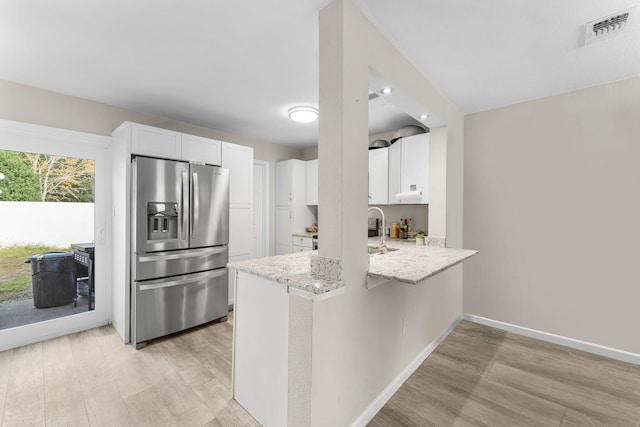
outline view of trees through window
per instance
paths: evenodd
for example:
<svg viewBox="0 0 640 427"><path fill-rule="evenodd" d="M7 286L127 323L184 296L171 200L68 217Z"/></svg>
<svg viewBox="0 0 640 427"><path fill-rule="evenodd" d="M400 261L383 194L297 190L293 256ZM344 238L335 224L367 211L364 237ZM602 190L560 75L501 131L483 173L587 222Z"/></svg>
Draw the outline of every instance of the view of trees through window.
<svg viewBox="0 0 640 427"><path fill-rule="evenodd" d="M31 201L54 202L94 202L94 162L90 160L31 153L7 151L0 151L0 201Z"/></svg>
<svg viewBox="0 0 640 427"><path fill-rule="evenodd" d="M33 153L0 150L0 215L6 228L0 235L0 330L70 315L94 309L95 301L89 279L89 264L74 257L74 250L80 249L92 254L94 236L95 160Z"/></svg>

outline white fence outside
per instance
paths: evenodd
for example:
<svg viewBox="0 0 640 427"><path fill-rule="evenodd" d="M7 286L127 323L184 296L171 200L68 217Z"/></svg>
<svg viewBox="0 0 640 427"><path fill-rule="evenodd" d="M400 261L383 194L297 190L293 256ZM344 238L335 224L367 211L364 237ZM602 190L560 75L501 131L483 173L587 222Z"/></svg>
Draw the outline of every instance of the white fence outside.
<svg viewBox="0 0 640 427"><path fill-rule="evenodd" d="M10 202L2 201L0 205L0 247L33 243L62 247L69 247L71 243L85 243L94 241L94 203L36 202Z"/></svg>

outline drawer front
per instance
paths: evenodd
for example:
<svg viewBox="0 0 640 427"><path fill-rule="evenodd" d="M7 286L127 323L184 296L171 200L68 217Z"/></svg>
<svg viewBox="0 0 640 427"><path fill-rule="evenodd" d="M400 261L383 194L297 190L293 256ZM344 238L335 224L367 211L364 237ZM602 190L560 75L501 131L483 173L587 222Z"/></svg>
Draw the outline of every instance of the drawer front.
<svg viewBox="0 0 640 427"><path fill-rule="evenodd" d="M176 251L160 252L136 255L133 266L133 279L137 281L186 274L190 272L203 271L225 267L229 258L227 245L207 248L193 249Z"/></svg>
<svg viewBox="0 0 640 427"><path fill-rule="evenodd" d="M312 238L310 237L305 237L293 236L293 238L292 242L294 246L300 246L305 247L311 249L313 245L312 244Z"/></svg>
<svg viewBox="0 0 640 427"><path fill-rule="evenodd" d="M226 267L218 270L175 277L159 280L135 283L135 292L133 304L135 309L132 313L133 331L132 342L137 343L179 331L217 319L227 315L228 309L228 273Z"/></svg>

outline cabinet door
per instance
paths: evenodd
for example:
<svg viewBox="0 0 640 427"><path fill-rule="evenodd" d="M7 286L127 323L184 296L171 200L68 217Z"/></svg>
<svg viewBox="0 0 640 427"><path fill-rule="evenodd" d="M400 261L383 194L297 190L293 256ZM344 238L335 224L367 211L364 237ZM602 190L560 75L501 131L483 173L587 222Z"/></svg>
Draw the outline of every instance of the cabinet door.
<svg viewBox="0 0 640 427"><path fill-rule="evenodd" d="M201 137L192 135L182 134L182 159L186 161L197 162L203 162L207 164L219 166L221 165L221 141Z"/></svg>
<svg viewBox="0 0 640 427"><path fill-rule="evenodd" d="M279 255L291 253L292 249L292 234L291 225L293 213L289 207L276 207L276 255Z"/></svg>
<svg viewBox="0 0 640 427"><path fill-rule="evenodd" d="M276 163L276 206L287 206L292 204L293 200L293 163L290 159L286 161L281 161Z"/></svg>
<svg viewBox="0 0 640 427"><path fill-rule="evenodd" d="M388 161L389 157L389 153L388 148L378 148L380 149L369 150L369 205L385 204L389 204L389 165Z"/></svg>
<svg viewBox="0 0 640 427"><path fill-rule="evenodd" d="M400 200L395 198L395 194L400 193L401 183L401 165L402 143L402 138L388 148L388 204L399 204Z"/></svg>
<svg viewBox="0 0 640 427"><path fill-rule="evenodd" d="M252 205L236 206L229 207L229 257L235 260L244 259L249 259L251 254L251 238L252 216Z"/></svg>
<svg viewBox="0 0 640 427"><path fill-rule="evenodd" d="M306 161L306 205L318 205L318 159Z"/></svg>
<svg viewBox="0 0 640 427"><path fill-rule="evenodd" d="M276 163L276 206L299 205L306 205L306 161L295 159L280 161Z"/></svg>
<svg viewBox="0 0 640 427"><path fill-rule="evenodd" d="M229 169L230 173L230 204L251 204L253 199L252 189L253 183L253 148L224 142L222 144L222 166Z"/></svg>
<svg viewBox="0 0 640 427"><path fill-rule="evenodd" d="M311 237L292 236L292 245L295 246L304 247L310 250L311 250L313 245Z"/></svg>
<svg viewBox="0 0 640 427"><path fill-rule="evenodd" d="M402 199L401 204L424 204L428 203L429 187L429 134L421 134L402 138L401 171L401 192L409 192L414 188L422 192L422 198Z"/></svg>
<svg viewBox="0 0 640 427"><path fill-rule="evenodd" d="M138 154L153 157L178 160L182 158L181 137L181 133L139 124L132 123L132 144L131 148L132 154Z"/></svg>

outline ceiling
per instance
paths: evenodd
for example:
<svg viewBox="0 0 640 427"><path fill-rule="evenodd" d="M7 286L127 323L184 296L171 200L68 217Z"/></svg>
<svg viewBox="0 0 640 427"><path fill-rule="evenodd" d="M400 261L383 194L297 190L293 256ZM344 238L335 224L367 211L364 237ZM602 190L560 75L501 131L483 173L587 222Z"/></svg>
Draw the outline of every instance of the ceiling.
<svg viewBox="0 0 640 427"><path fill-rule="evenodd" d="M317 144L318 123L300 124L289 121L286 112L292 105L318 105L318 12L330 0L271 0L237 1L101 0L89 2L82 0L0 0L0 79L197 124L254 139L303 148ZM640 0L542 0L534 2L526 0L398 0L353 0L369 20L446 96L466 114L640 75ZM633 7L624 33L580 47L583 23ZM371 114L373 130L393 126L408 118L398 110Z"/></svg>

